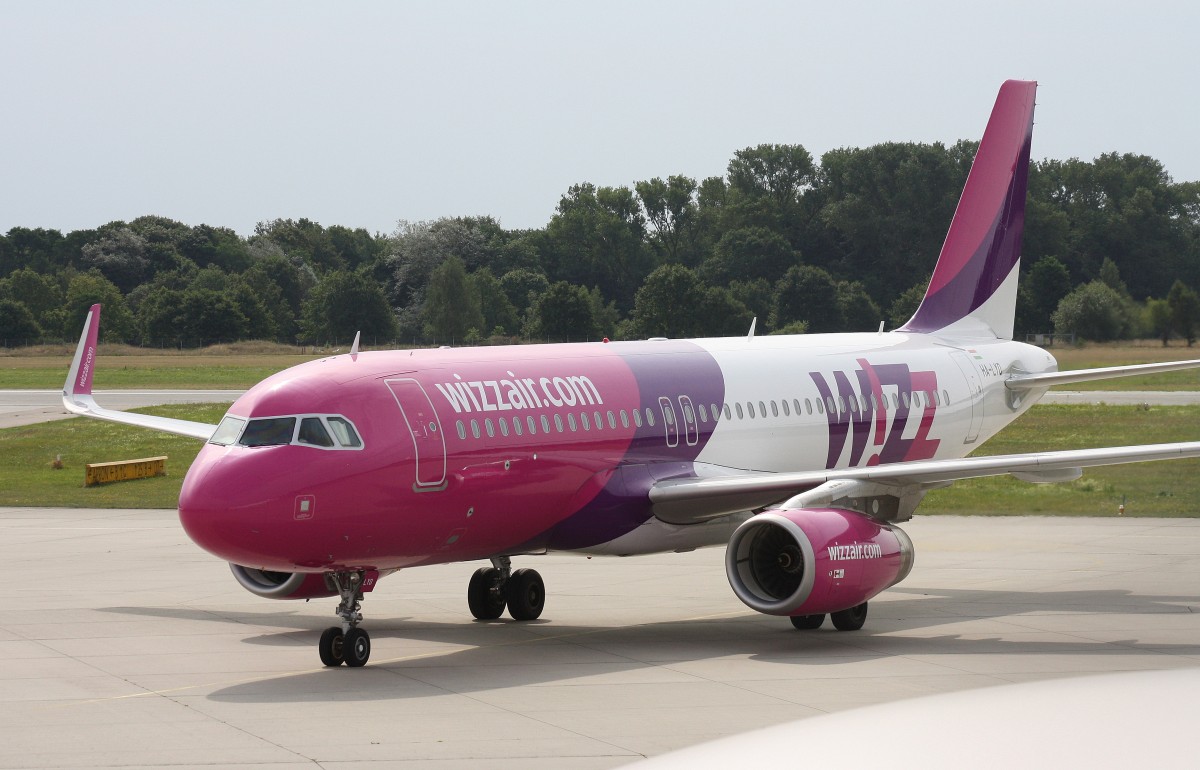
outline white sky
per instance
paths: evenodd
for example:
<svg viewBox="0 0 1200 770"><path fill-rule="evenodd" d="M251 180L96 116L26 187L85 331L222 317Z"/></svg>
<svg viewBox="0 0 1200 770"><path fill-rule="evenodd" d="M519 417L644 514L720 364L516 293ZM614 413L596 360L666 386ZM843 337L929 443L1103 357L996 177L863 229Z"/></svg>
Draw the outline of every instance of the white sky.
<svg viewBox="0 0 1200 770"><path fill-rule="evenodd" d="M649 2L223 2L0 2L0 233L18 226L74 230L152 214L251 232L256 222L287 216L390 233L398 220L493 214L507 228L543 227L570 184L620 185L679 172L699 179L722 173L735 150L765 142L801 144L816 156L831 148L894 141L946 142L980 136L1000 82L1009 77L1040 81L1033 156L1090 159L1105 151L1136 152L1158 158L1176 181L1200 180L1200 149L1196 128L1200 4L1181 2L850 2Z"/></svg>

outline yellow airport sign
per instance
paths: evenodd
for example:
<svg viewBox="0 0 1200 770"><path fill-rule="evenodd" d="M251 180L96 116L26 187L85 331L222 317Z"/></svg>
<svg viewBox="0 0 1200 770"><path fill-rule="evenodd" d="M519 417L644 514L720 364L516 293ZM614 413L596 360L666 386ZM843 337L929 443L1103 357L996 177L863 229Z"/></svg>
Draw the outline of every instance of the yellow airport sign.
<svg viewBox="0 0 1200 770"><path fill-rule="evenodd" d="M160 476L164 476L166 456L154 457L133 460L86 464L85 486L95 486L101 484L127 480Z"/></svg>

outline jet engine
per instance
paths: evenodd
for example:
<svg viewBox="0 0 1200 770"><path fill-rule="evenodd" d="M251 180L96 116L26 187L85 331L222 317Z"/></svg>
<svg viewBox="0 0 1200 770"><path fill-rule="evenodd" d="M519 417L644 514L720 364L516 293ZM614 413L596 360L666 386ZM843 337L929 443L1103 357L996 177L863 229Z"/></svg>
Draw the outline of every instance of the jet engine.
<svg viewBox="0 0 1200 770"><path fill-rule="evenodd" d="M258 596L273 599L305 599L338 596L338 591L326 579L324 573L294 573L269 571L246 567L231 563L230 567L236 579L245 589Z"/></svg>
<svg viewBox="0 0 1200 770"><path fill-rule="evenodd" d="M766 614L795 616L837 612L857 606L905 578L911 570L915 554L910 538L900 529L853 511L829 508L769 510L746 520L731 536L726 555L727 577L737 597L752 609Z"/></svg>

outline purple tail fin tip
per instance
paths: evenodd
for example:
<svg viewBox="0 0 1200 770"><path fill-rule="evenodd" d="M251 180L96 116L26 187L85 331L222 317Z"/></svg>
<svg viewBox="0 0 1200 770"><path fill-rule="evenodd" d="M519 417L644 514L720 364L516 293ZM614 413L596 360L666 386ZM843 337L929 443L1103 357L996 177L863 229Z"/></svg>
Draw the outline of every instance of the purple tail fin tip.
<svg viewBox="0 0 1200 770"><path fill-rule="evenodd" d="M1001 87L923 301L911 319L900 329L904 331L960 333L966 336L1012 337L1016 295L1016 282L1024 220L1032 132L1036 82L1008 80Z"/></svg>

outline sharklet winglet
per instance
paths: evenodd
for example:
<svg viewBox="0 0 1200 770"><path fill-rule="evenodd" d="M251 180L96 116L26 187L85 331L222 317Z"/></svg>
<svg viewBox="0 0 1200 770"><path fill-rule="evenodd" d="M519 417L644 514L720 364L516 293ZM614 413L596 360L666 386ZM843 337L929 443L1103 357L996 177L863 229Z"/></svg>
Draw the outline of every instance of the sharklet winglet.
<svg viewBox="0 0 1200 770"><path fill-rule="evenodd" d="M204 440L210 437L218 426L192 421L106 409L97 404L92 393L93 376L95 366L101 305L97 304L90 307L62 392L64 409L73 414L114 422L133 425Z"/></svg>
<svg viewBox="0 0 1200 770"><path fill-rule="evenodd" d="M94 366L98 340L99 317L101 308L101 304L94 304L88 311L81 337L73 358L63 390L64 399L76 396L91 396Z"/></svg>

